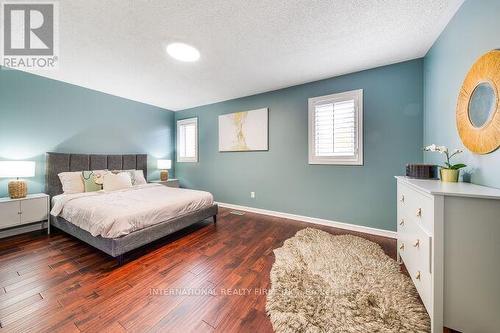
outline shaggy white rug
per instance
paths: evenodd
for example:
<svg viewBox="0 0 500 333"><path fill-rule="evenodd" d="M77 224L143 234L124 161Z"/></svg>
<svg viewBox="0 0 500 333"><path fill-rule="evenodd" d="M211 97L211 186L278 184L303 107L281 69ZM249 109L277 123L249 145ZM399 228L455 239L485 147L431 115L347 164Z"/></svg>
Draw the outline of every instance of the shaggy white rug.
<svg viewBox="0 0 500 333"><path fill-rule="evenodd" d="M430 318L419 300L417 292L409 277L401 273L397 262L386 255L379 245L362 238L350 235L335 236L317 229L307 228L300 231L293 237L285 241L283 247L274 250L276 260L271 271L271 289L267 297L266 309L275 332L430 332Z"/></svg>

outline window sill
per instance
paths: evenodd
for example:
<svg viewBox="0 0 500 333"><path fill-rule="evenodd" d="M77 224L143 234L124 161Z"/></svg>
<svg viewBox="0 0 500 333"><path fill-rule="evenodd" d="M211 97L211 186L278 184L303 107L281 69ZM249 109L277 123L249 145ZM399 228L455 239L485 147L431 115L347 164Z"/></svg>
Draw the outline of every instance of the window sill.
<svg viewBox="0 0 500 333"><path fill-rule="evenodd" d="M359 166L363 166L363 160L361 159L355 159L357 160L351 159L309 159L308 164L313 165L340 165Z"/></svg>

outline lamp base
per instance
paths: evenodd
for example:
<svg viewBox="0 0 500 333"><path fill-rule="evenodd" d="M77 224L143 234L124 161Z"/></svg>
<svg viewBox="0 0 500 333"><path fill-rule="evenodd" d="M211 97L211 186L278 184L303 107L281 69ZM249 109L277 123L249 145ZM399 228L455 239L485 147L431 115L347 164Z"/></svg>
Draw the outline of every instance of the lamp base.
<svg viewBox="0 0 500 333"><path fill-rule="evenodd" d="M8 183L8 187L9 195L11 199L16 199L23 198L27 196L27 185L26 181L20 180L13 180Z"/></svg>
<svg viewBox="0 0 500 333"><path fill-rule="evenodd" d="M162 170L160 173L160 180L163 181L167 181L169 176L168 170Z"/></svg>

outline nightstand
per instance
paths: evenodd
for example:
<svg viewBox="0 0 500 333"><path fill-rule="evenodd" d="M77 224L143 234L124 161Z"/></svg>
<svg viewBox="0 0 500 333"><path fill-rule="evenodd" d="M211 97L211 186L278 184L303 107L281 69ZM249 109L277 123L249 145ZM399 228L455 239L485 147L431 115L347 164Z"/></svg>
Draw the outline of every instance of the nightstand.
<svg viewBox="0 0 500 333"><path fill-rule="evenodd" d="M38 194L31 194L23 198L18 199L4 198L0 198L0 230L8 228L16 227L47 220L48 228L48 232L50 235L50 224L48 220L50 212L49 195L42 193Z"/></svg>
<svg viewBox="0 0 500 333"><path fill-rule="evenodd" d="M156 183L169 187L175 188L179 188L180 187L178 179L168 179L167 181L163 181L159 180L152 181L149 183Z"/></svg>

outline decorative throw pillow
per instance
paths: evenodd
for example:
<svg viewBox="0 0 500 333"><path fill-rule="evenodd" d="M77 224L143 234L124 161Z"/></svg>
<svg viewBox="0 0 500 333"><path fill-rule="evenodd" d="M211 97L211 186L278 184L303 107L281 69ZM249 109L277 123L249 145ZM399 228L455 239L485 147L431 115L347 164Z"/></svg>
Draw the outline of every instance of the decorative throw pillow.
<svg viewBox="0 0 500 333"><path fill-rule="evenodd" d="M132 185L139 185L146 184L147 182L145 179L144 175L143 170L138 170L132 169L130 170L113 170L112 172L115 174L122 173L120 172L125 172L129 173L131 177Z"/></svg>
<svg viewBox="0 0 500 333"><path fill-rule="evenodd" d="M132 185L134 185L135 181L135 170L113 170L112 173L117 174L124 172L124 173L128 173L130 176Z"/></svg>
<svg viewBox="0 0 500 333"><path fill-rule="evenodd" d="M85 192L92 192L102 190L102 187L104 179L103 180L104 175L109 172L106 170L95 170L93 171L82 171L82 180L83 178Z"/></svg>
<svg viewBox="0 0 500 333"><path fill-rule="evenodd" d="M104 174L104 180L103 187L104 191L113 191L127 188L132 187L132 183L131 179L130 174L129 172L121 172L117 174L112 173L108 173Z"/></svg>
<svg viewBox="0 0 500 333"><path fill-rule="evenodd" d="M64 194L68 194L83 193L85 190L81 172L77 171L78 172L63 172L58 174L59 178L61 182Z"/></svg>
<svg viewBox="0 0 500 333"><path fill-rule="evenodd" d="M143 170L134 170L135 172L135 180L134 185L139 185L146 184L147 182L144 176Z"/></svg>

